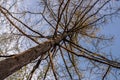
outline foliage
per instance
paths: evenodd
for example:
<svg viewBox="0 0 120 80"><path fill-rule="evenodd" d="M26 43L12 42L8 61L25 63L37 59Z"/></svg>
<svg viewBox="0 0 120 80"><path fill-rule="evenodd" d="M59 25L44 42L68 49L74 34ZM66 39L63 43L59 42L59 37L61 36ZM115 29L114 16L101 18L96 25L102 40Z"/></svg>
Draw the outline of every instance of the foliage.
<svg viewBox="0 0 120 80"><path fill-rule="evenodd" d="M98 78L101 80L112 80L116 79L117 80L120 78L119 75L120 64L117 59L113 59L110 53L106 53L102 51L102 48L107 46L111 44L112 37L107 37L103 34L99 34L101 27L109 22L112 17L119 16L119 14L120 6L116 6L116 4L120 1L108 0L1 0L0 3L1 4L0 9L0 24L4 27L0 27L0 33L1 31L0 40L0 54L2 58L5 57L5 58L12 57L18 53L20 53L26 50L42 43L47 42L54 40L55 44L51 46L50 50L48 50L45 54L44 52L45 55L38 56L38 58L22 68L22 69L15 73L6 79L8 80L12 79L13 80L27 80L25 79L32 80L30 79L37 80L41 80L39 79L48 80L54 79L59 80L57 79L64 80L62 79L68 80L72 80L76 79L81 80L97 80Z"/></svg>

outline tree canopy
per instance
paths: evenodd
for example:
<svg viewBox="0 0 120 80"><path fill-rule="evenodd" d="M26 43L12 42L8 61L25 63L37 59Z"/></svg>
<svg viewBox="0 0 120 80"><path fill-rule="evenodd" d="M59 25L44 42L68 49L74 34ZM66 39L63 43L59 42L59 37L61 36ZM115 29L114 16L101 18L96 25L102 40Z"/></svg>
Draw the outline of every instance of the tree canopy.
<svg viewBox="0 0 120 80"><path fill-rule="evenodd" d="M111 45L113 38L112 36L105 36L104 34L100 34L101 29L108 23L110 23L115 17L119 17L120 13L120 6L117 5L120 1L116 0L1 0L0 3L0 46L0 79L13 80L55 80L99 80L120 80L120 60L112 56L110 52L104 52L104 48Z"/></svg>

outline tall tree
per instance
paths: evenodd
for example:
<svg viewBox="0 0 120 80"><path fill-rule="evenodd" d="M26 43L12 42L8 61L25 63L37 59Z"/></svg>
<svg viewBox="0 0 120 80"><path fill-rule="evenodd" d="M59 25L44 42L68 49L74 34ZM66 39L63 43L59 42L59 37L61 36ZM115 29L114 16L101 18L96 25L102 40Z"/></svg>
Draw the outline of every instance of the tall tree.
<svg viewBox="0 0 120 80"><path fill-rule="evenodd" d="M36 76L38 76L38 79L43 79L41 80L49 79L51 75L55 76L50 79L60 80L58 79L66 79L70 80L79 79L79 80L84 79L95 79L99 77L101 80L108 79L114 74L117 80L118 71L115 71L120 69L120 63L116 60L112 58L109 54L104 53L101 49L110 43L112 39L99 34L102 25L106 24L106 20L108 22L115 16L119 14L120 7L115 5L115 3L120 1L108 0L33 0L21 0L23 1L16 0L6 1L1 1L0 12L0 24L2 25L1 30L0 44L2 45L0 48L1 53L0 58L1 56L0 67L0 79L2 80L6 78L10 75L21 69L23 67L27 65L31 68L33 66L32 70L27 72L29 73L26 78L30 80ZM41 67L42 67L42 71L37 70ZM39 75L40 72L44 72ZM32 66L29 65L31 62ZM52 74L50 74L52 70Z"/></svg>

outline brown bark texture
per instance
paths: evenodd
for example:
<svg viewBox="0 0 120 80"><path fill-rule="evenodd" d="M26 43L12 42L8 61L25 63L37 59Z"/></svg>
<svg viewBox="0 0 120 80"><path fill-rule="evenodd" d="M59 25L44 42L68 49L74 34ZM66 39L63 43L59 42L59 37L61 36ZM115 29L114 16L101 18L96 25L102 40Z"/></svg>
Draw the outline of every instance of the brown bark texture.
<svg viewBox="0 0 120 80"><path fill-rule="evenodd" d="M0 80L2 80L6 78L7 77L20 69L24 66L28 64L32 61L36 59L40 56L46 53L51 47L60 42L63 38L67 36L67 34L62 35L60 37L60 35L53 39L42 43L36 46L25 51L14 56L1 61L0 62Z"/></svg>
<svg viewBox="0 0 120 80"><path fill-rule="evenodd" d="M46 53L47 50L49 50L50 46L46 44L50 44L48 43L45 44L45 43L42 44L37 46L29 49L19 54L12 57L6 59L2 61L0 61L0 80L3 80L4 79L13 73L20 69L24 66L31 62L31 61L36 59L41 55L45 53Z"/></svg>

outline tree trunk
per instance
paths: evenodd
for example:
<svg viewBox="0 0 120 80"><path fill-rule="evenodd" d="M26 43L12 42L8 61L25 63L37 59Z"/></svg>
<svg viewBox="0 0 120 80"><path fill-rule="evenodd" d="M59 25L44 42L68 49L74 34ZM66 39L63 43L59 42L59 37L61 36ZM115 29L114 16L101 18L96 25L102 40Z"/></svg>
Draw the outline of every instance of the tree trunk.
<svg viewBox="0 0 120 80"><path fill-rule="evenodd" d="M68 35L69 34L63 34L65 35L60 35L55 38L52 40L47 41L41 44L27 50L21 53L14 56L1 61L0 62L0 80L3 80L4 79L13 73L20 69L24 66L31 62L32 61L36 59L43 54L44 54L53 46L55 45L53 44L58 44L62 39Z"/></svg>
<svg viewBox="0 0 120 80"><path fill-rule="evenodd" d="M21 68L29 63L33 60L37 59L40 55L45 54L50 48L50 46L46 44L51 44L49 43L44 43L40 45L29 49L19 54L12 57L6 59L2 61L0 61L0 80L6 79L5 78L13 73Z"/></svg>

